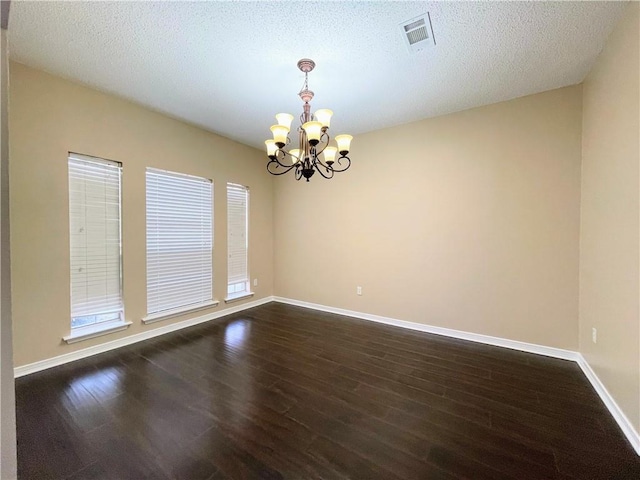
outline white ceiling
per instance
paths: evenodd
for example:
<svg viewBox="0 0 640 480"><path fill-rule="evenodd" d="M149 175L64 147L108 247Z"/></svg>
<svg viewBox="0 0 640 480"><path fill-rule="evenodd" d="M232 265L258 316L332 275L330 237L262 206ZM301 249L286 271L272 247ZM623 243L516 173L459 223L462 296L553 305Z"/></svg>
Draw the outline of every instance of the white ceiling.
<svg viewBox="0 0 640 480"><path fill-rule="evenodd" d="M107 91L246 144L262 148L275 114L284 111L298 116L302 109L298 95L304 76L296 67L297 60L306 56L316 61L316 68L310 75L310 88L317 93L311 107L333 109L332 132L356 134L582 82L603 46L606 39L625 8L627 2L275 2L33 2L13 0L9 25L11 59ZM399 23L429 11L437 45L411 56L402 40Z"/></svg>

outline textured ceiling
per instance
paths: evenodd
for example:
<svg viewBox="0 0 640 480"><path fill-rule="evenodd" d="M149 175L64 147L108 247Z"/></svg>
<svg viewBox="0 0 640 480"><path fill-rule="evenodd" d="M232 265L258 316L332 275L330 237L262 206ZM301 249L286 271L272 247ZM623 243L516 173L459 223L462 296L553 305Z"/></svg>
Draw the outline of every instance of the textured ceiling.
<svg viewBox="0 0 640 480"><path fill-rule="evenodd" d="M9 25L11 59L98 88L247 144L262 148L276 113L283 111L299 116L302 104L297 96L304 77L296 68L297 60L308 56L318 65L310 75L310 88L317 93L311 107L333 109L332 132L356 134L582 82L626 6L626 2L205 2L35 2L13 0ZM413 56L408 53L398 24L429 11L437 44Z"/></svg>

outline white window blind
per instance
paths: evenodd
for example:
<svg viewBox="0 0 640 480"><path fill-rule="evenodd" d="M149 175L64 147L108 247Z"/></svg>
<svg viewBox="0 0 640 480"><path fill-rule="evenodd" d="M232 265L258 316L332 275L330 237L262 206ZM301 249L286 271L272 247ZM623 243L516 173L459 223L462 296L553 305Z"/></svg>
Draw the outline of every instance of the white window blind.
<svg viewBox="0 0 640 480"><path fill-rule="evenodd" d="M248 211L249 191L247 187L240 185L227 183L227 192L228 252L228 295L240 294L249 291L248 262Z"/></svg>
<svg viewBox="0 0 640 480"><path fill-rule="evenodd" d="M211 180L183 174L147 168L146 173L147 285L147 313L151 314L201 304L212 300L212 242L212 198L213 186Z"/></svg>
<svg viewBox="0 0 640 480"><path fill-rule="evenodd" d="M121 167L120 163L70 153L68 159L69 183L71 299L71 327L75 328L115 320L123 320L122 282L121 267L121 204Z"/></svg>

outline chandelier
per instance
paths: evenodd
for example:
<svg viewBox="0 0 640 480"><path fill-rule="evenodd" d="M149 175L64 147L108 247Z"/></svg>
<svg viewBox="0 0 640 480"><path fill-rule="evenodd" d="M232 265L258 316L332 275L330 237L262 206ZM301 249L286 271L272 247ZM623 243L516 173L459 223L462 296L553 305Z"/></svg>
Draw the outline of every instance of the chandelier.
<svg viewBox="0 0 640 480"><path fill-rule="evenodd" d="M303 112L300 117L301 126L297 128L298 134L297 148L284 150L291 142L289 134L294 116L283 112L276 115L277 124L270 127L274 139L265 141L268 156L267 171L274 175L283 175L294 169L296 181L304 178L308 182L317 170L323 178L331 179L336 172L343 172L350 167L351 161L348 155L352 136L343 134L335 137L337 147L329 145L331 139L328 132L333 111L326 109L320 109L311 114L311 107L309 102L313 99L314 93L308 89L308 73L314 69L315 61L308 59L300 59L297 64L298 68L305 74L305 80L299 95L303 102ZM341 154L336 160L336 153Z"/></svg>

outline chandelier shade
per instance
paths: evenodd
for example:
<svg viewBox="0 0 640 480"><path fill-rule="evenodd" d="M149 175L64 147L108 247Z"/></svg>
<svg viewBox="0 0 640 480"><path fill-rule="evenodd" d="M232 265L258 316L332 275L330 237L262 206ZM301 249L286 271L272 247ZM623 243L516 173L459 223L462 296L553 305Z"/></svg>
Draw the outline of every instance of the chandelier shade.
<svg viewBox="0 0 640 480"><path fill-rule="evenodd" d="M290 129L292 122L294 118L293 115L285 113L280 113L276 115L276 121L277 119L279 125L284 126Z"/></svg>
<svg viewBox="0 0 640 480"><path fill-rule="evenodd" d="M315 112L314 115L317 121L321 123L322 127L330 128L330 121L333 114L332 110L326 109L320 109Z"/></svg>
<svg viewBox="0 0 640 480"><path fill-rule="evenodd" d="M267 149L267 154L269 157L274 156L278 148L274 140L266 140L265 142Z"/></svg>
<svg viewBox="0 0 640 480"><path fill-rule="evenodd" d="M321 135L322 123L315 121L310 121L303 124L302 128L305 132L307 136L308 141L314 146L318 144L320 140Z"/></svg>
<svg viewBox="0 0 640 480"><path fill-rule="evenodd" d="M324 154L325 163L329 165L333 164L335 161L335 157L337 152L337 148L332 146L329 146L324 149L323 155Z"/></svg>
<svg viewBox="0 0 640 480"><path fill-rule="evenodd" d="M328 109L319 109L312 114L310 103L315 93L308 88L308 73L314 69L316 63L309 59L301 59L298 63L298 68L305 73L305 80L299 95L303 102L303 111L300 117L300 126L296 129L297 137L293 143L290 137L293 115L286 113L280 113L275 116L278 123L270 127L274 139L265 140L268 159L267 170L272 175L282 175L294 170L296 181L305 178L307 182L317 171L323 177L328 179L333 177L336 172L346 171L351 165L351 161L348 156L350 149L351 135L342 134L335 137L336 146L330 145L331 139L329 129L333 112ZM290 144L298 148L287 149Z"/></svg>
<svg viewBox="0 0 640 480"><path fill-rule="evenodd" d="M280 148L281 148L285 145L287 141L288 135L290 128L280 125L274 125L270 128L273 134L275 144Z"/></svg>
<svg viewBox="0 0 640 480"><path fill-rule="evenodd" d="M341 154L342 155L346 155L349 151L351 142L353 138L351 135L342 134L344 135L339 135L335 137L335 139L338 145L338 150Z"/></svg>

